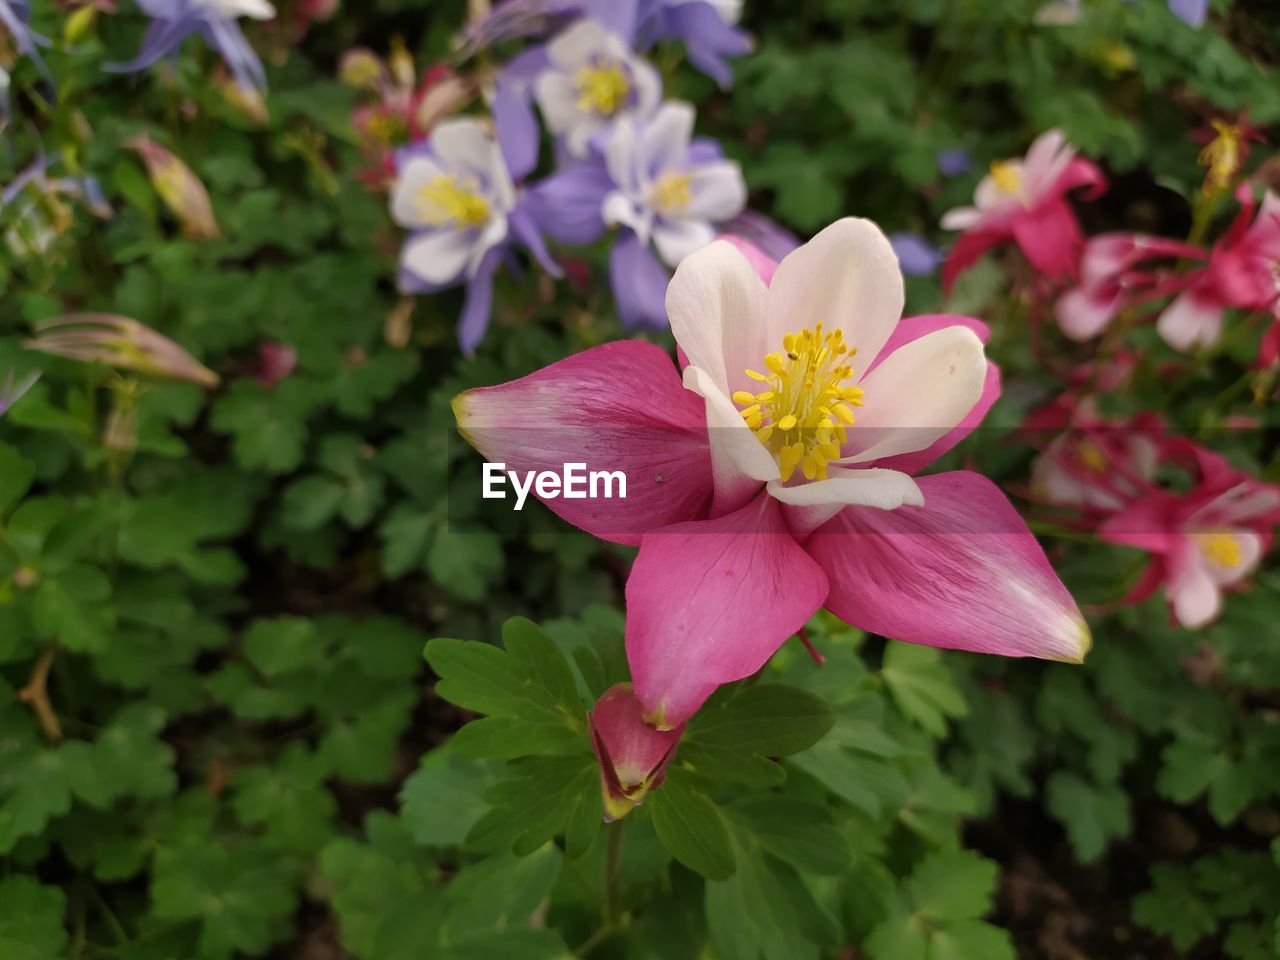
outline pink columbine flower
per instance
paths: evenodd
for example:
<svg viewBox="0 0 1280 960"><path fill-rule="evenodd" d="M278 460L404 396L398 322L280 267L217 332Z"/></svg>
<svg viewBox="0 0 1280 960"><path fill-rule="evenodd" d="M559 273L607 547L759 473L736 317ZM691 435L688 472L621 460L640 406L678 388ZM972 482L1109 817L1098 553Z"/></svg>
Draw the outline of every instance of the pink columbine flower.
<svg viewBox="0 0 1280 960"><path fill-rule="evenodd" d="M1149 268L1150 260L1175 258L1204 259L1205 253L1200 248L1164 238L1137 233L1118 232L1098 235L1088 241L1081 259L1079 285L1066 292L1058 299L1055 310L1059 325L1065 335L1074 340L1085 341L1101 334L1121 310L1167 296L1185 286L1185 279L1172 275L1163 275Z"/></svg>
<svg viewBox="0 0 1280 960"><path fill-rule="evenodd" d="M683 724L666 731L656 729L644 721L643 709L630 683L616 684L602 695L589 715L590 737L599 767L605 820L619 820L641 803L650 791L661 785L668 765L674 756L683 731Z"/></svg>
<svg viewBox="0 0 1280 960"><path fill-rule="evenodd" d="M1237 194L1242 209L1225 235L1211 250L1206 265L1183 276L1183 291L1158 318L1157 328L1163 339L1175 349L1186 351L1197 345L1212 346L1221 334L1224 311L1229 308L1276 312L1280 288L1276 272L1280 264L1280 198L1268 191L1255 218L1256 204L1247 184Z"/></svg>
<svg viewBox="0 0 1280 960"><path fill-rule="evenodd" d="M1200 479L1192 491L1183 494L1152 488L1101 524L1100 535L1109 542L1136 547L1150 553L1153 559L1126 602L1141 602L1163 584L1172 615L1187 628L1200 628L1219 616L1224 590L1238 587L1251 574L1270 545L1274 528L1280 521L1280 487L1262 483L1232 468L1222 457L1187 442L1180 443L1182 459L1188 460Z"/></svg>
<svg viewBox="0 0 1280 960"><path fill-rule="evenodd" d="M517 471L556 470L579 461L590 471L623 471L628 479L626 499L543 499L547 506L574 525L605 539L641 548L627 583L627 655L644 718L664 729L678 728L720 684L750 676L822 606L854 626L905 641L984 652L1079 662L1091 643L1087 625L1020 516L993 483L969 471L913 476L973 430L999 394L999 373L983 356L984 323L957 315L902 319L903 281L893 249L878 228L866 220L840 220L776 264L746 244L717 241L685 258L668 287L666 306L685 367L681 375L661 347L630 340L598 346L507 384L463 392L454 401L460 431L487 459Z"/></svg>
<svg viewBox="0 0 1280 960"><path fill-rule="evenodd" d="M1106 179L1095 164L1077 156L1061 131L1054 129L1043 134L1034 141L1024 158L994 163L975 191L974 206L953 209L942 216L941 225L946 229L963 231L943 265L942 278L945 290L951 288L958 276L990 248L1014 240L1035 269L1055 280L1074 274L1083 243L1080 229L1067 198L1070 191L1087 186L1089 199L1106 190Z"/></svg>

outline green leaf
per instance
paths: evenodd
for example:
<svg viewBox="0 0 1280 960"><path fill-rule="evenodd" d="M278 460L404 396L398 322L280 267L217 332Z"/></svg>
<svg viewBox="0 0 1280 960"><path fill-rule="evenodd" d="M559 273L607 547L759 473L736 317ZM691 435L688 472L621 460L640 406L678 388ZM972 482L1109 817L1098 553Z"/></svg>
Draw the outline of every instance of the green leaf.
<svg viewBox="0 0 1280 960"><path fill-rule="evenodd" d="M821 875L839 876L847 869L851 861L851 854L847 842L837 828L830 809L823 805L803 798L773 793L750 796L732 803L725 811L737 824L752 832L764 850L804 871Z"/></svg>
<svg viewBox="0 0 1280 960"><path fill-rule="evenodd" d="M938 651L929 647L892 641L886 647L881 674L891 695L901 711L916 722L927 732L936 737L945 736L947 729L947 718L964 716L967 711L963 698L954 684L950 668L942 661Z"/></svg>
<svg viewBox="0 0 1280 960"><path fill-rule="evenodd" d="M33 878L19 874L0 880L0 956L8 960L60 960L64 957L67 940L63 919L66 906L63 893L56 888L43 886Z"/></svg>
<svg viewBox="0 0 1280 960"><path fill-rule="evenodd" d="M1218 920L1210 905L1198 890L1190 871L1168 864L1156 864L1151 868L1152 888L1134 898L1132 905L1132 915L1135 922L1170 938L1179 951L1188 951L1218 929Z"/></svg>
<svg viewBox="0 0 1280 960"><path fill-rule="evenodd" d="M997 878L997 869L995 863L969 851L935 855L928 859L914 871L907 885L907 891L916 913L932 921L946 921L976 919L984 915L989 909Z"/></svg>
<svg viewBox="0 0 1280 960"><path fill-rule="evenodd" d="M6 444L0 443L0 516L6 514L21 498L28 491L35 476L35 467L16 450Z"/></svg>
<svg viewBox="0 0 1280 960"><path fill-rule="evenodd" d="M459 846L486 808L483 797L496 781L493 765L459 756L448 746L430 751L424 755L420 767L405 782L400 794L404 821L417 843L429 847Z"/></svg>
<svg viewBox="0 0 1280 960"><path fill-rule="evenodd" d="M710 704L694 717L684 738L687 743L723 748L747 749L766 757L791 755L807 749L823 737L835 724L835 714L825 701L803 688L780 684L765 683L740 688L724 700Z"/></svg>
<svg viewBox="0 0 1280 960"><path fill-rule="evenodd" d="M711 880L723 880L734 872L735 860L723 819L715 804L675 769L671 771L664 785L654 792L647 803L659 838L669 853L686 866Z"/></svg>
<svg viewBox="0 0 1280 960"><path fill-rule="evenodd" d="M1128 797L1120 786L1093 786L1073 773L1060 770L1051 775L1047 785L1047 801L1050 812L1063 823L1078 857L1087 864L1101 856L1111 838L1126 836L1131 829Z"/></svg>

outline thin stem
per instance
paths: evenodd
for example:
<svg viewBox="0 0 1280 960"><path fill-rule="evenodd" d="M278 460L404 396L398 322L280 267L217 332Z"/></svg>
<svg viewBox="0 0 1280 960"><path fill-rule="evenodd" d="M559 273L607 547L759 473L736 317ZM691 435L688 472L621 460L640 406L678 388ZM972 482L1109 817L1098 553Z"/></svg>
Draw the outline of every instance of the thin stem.
<svg viewBox="0 0 1280 960"><path fill-rule="evenodd" d="M48 698L48 676L57 654L56 647L50 646L42 653L34 667L28 684L17 692L17 699L30 705L46 738L53 743L59 742L62 738L61 726Z"/></svg>
<svg viewBox="0 0 1280 960"><path fill-rule="evenodd" d="M605 901L609 926L616 926L619 919L619 895L618 882L620 866L621 843L625 821L619 820L610 824L607 829L608 836L605 869Z"/></svg>
<svg viewBox="0 0 1280 960"><path fill-rule="evenodd" d="M596 947L610 937L615 931L614 927L610 924L606 924L597 930L577 947L572 951L572 955L576 957L585 957Z"/></svg>

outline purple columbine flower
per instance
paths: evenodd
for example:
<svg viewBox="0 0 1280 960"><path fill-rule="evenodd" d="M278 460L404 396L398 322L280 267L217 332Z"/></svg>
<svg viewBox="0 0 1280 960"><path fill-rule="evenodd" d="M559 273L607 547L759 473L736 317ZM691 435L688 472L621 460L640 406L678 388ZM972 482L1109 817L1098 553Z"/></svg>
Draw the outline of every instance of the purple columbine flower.
<svg viewBox="0 0 1280 960"><path fill-rule="evenodd" d="M137 56L130 61L104 65L107 72L128 73L142 71L174 53L190 35L198 34L221 55L238 83L246 89L266 90L266 76L262 63L239 27L237 19L242 16L258 20L271 20L276 14L274 7L266 0L138 0L139 6L152 20L142 47Z"/></svg>
<svg viewBox="0 0 1280 960"><path fill-rule="evenodd" d="M713 141L693 140L694 108L686 103L669 101L647 121L635 119L617 125L601 154L582 164L561 171L531 189L531 206L549 236L569 244L592 243L610 226L620 227L610 257L610 275L620 317L625 326L659 328L667 324L664 303L669 271L689 254L711 242L720 231L717 226L743 213L747 189L739 165L724 159Z"/></svg>
<svg viewBox="0 0 1280 960"><path fill-rule="evenodd" d="M467 296L457 331L463 352L472 353L487 329L492 299L492 284L498 267L517 241L531 252L551 275L561 272L546 250L535 222L516 187L505 154L481 120L463 116L440 122L427 142L406 148L397 156L397 176L390 199L393 220L410 231L400 256L400 286L405 293L431 293L464 284Z"/></svg>
<svg viewBox="0 0 1280 960"><path fill-rule="evenodd" d="M52 248L59 235L69 228L72 221L69 209L60 199L64 196L78 201L100 218L110 218L113 213L96 178L88 176L49 178L48 170L58 159L56 154L53 158L40 157L0 191L0 209L14 206L15 210L6 217L10 224L4 239L10 253L19 260L42 256ZM39 194L41 198L25 196L29 190Z"/></svg>
<svg viewBox="0 0 1280 960"><path fill-rule="evenodd" d="M752 51L751 37L736 26L741 14L742 0L506 0L485 17L469 26L461 42L464 56L502 40L541 35L575 17L584 16L602 25L638 51L643 52L662 40L675 40L685 43L691 64L724 87L731 83L732 74L724 58L741 56Z"/></svg>
<svg viewBox="0 0 1280 960"><path fill-rule="evenodd" d="M52 85L52 78L39 52L39 46L50 46L50 41L29 29L30 7L28 0L0 0L0 24L8 33L17 52L30 58L47 82ZM9 115L9 77L7 72L0 68L0 116L7 119Z"/></svg>
<svg viewBox="0 0 1280 960"><path fill-rule="evenodd" d="M9 371L6 375L3 384L0 388L0 417L4 416L34 385L39 379L41 375L40 371L33 372L15 384L13 371Z"/></svg>
<svg viewBox="0 0 1280 960"><path fill-rule="evenodd" d="M963 148L952 148L938 151L936 155L936 160L939 172L946 177L954 177L962 175L970 170L972 165L972 160L968 151Z"/></svg>
<svg viewBox="0 0 1280 960"><path fill-rule="evenodd" d="M512 60L498 77L492 105L495 127L516 179L527 176L537 164L540 131L530 103L536 99L550 131L558 136L564 153L574 159L584 159L594 144L622 118L650 115L661 99L661 81L654 68L633 53L623 38L593 19L580 19L545 45L530 49Z"/></svg>
<svg viewBox="0 0 1280 960"><path fill-rule="evenodd" d="M1171 12L1192 27L1199 27L1203 25L1208 15L1209 0L1168 0L1168 5Z"/></svg>
<svg viewBox="0 0 1280 960"><path fill-rule="evenodd" d="M887 237L898 259L903 273L909 276L929 276L935 273L943 258L942 252L926 240L922 235L912 232L898 232Z"/></svg>

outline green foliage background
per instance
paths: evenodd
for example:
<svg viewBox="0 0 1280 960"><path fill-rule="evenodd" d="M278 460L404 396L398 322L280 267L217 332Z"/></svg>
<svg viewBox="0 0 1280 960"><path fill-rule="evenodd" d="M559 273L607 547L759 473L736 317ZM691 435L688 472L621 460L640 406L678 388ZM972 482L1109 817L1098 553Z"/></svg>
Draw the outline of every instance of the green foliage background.
<svg viewBox="0 0 1280 960"><path fill-rule="evenodd" d="M128 387L105 370L40 358L46 377L0 424L0 956L3 960L502 957L949 960L1280 956L1280 576L1272 567L1200 634L1171 627L1159 602L1097 620L1095 651L1084 668L990 661L888 643L821 617L809 627L826 667L788 647L759 682L724 691L695 722L668 783L618 831L603 829L583 710L621 671L621 589L628 553L571 532L543 510L482 515L468 455L452 435L449 399L464 387L504 381L619 333L596 252L590 289L503 278L491 331L475 359L459 359L452 335L459 294L420 299L407 347L387 342L396 241L381 200L353 179L359 160L348 118L357 96L333 80L342 50L404 36L421 67L448 56L465 4L430 0L354 2L271 65L270 124L259 130L233 111L209 82L211 57L193 41L167 80L107 78L96 66L133 48L142 30L138 16L105 17L78 50L48 55L62 97L49 114L11 126L0 161L7 182L43 146L101 179L117 213L105 223L80 214L46 258L1 260L0 369L36 367L19 345L36 321L76 309L125 313L174 338L224 378L218 391L148 381L137 396L138 448L125 458L103 445L103 421ZM982 168L1054 125L1119 178L1091 226L1186 230L1186 199L1200 182L1190 130L1216 111L1280 122L1280 14L1263 4L1214 2L1215 27L1193 32L1156 0L1092 3L1074 28L1033 27L1030 0L747 0L745 22L759 43L724 93L660 50L669 93L698 103L701 127L743 164L754 205L803 234L847 213L932 235L939 212L966 201ZM985 264L949 305L992 319L1007 390L992 423L956 454L1007 483L1024 481L1030 452L1005 436L1046 389L998 270ZM123 141L144 132L184 157L209 189L224 237L210 242L181 238ZM1192 432L1213 430L1235 407L1216 400L1253 355L1245 342L1172 392L1154 384L1141 400ZM1051 555L1083 604L1113 601L1136 558L1115 548L1054 541ZM251 376L261 340L296 346L297 372L270 390ZM44 664L62 740L52 741L20 693ZM1263 430L1225 451L1272 480L1280 479L1272 438ZM474 649L437 636L498 643L474 673L506 694L450 678ZM972 175L942 181L935 152L961 145L976 158ZM942 301L932 279L910 284L909 311L926 313ZM558 683L540 687L503 657L548 664ZM64 14L38 4L36 26L59 36ZM489 716L448 742L473 712Z"/></svg>

